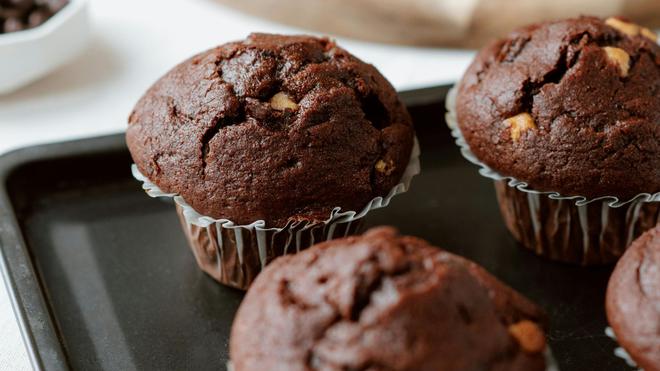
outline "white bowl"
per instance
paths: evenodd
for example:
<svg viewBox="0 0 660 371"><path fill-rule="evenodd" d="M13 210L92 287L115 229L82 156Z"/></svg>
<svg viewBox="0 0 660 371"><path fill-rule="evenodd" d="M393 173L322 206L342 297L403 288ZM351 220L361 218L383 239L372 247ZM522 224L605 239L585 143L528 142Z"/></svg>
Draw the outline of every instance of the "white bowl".
<svg viewBox="0 0 660 371"><path fill-rule="evenodd" d="M87 0L72 0L67 5L40 26L32 29L4 34L0 34L0 94L11 92L47 74L76 56L84 49L90 37L88 4Z"/></svg>

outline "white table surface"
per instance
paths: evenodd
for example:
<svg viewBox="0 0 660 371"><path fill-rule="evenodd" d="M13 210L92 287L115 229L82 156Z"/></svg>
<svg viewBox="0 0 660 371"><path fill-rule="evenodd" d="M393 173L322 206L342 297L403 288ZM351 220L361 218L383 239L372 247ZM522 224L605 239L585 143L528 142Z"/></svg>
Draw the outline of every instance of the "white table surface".
<svg viewBox="0 0 660 371"><path fill-rule="evenodd" d="M210 0L91 0L91 15L93 31L89 47L82 55L45 78L9 95L0 96L0 154L21 147L42 143L114 133L123 131L130 111L134 103L151 83L175 64L195 53L226 41L243 38L251 31L290 33L306 32L251 17L226 8ZM366 43L339 38L338 43L362 59L376 65L398 90L405 90L454 82L461 74L473 56L472 52L435 49L427 49ZM4 284L0 288L0 370L26 370L30 367Z"/></svg>

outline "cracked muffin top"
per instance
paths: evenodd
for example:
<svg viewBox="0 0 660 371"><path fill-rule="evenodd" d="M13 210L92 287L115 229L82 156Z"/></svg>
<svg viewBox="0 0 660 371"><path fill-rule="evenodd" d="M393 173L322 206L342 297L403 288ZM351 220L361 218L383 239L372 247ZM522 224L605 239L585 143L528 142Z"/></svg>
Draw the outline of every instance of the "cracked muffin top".
<svg viewBox="0 0 660 371"><path fill-rule="evenodd" d="M606 300L607 318L616 335L618 341L636 362L640 368L649 371L660 371L660 225L648 231L637 239L627 250L617 264L608 284Z"/></svg>
<svg viewBox="0 0 660 371"><path fill-rule="evenodd" d="M612 196L627 198L643 192L652 193L660 191L660 47L655 43L656 37L650 30L618 18L602 19L591 17L536 24L513 32L505 39L496 41L480 51L459 84L456 111L459 126L473 153L483 162L500 173L526 182L534 189L589 197Z"/></svg>
<svg viewBox="0 0 660 371"><path fill-rule="evenodd" d="M475 263L432 246L418 238L398 235L393 228L382 227L369 231L360 237L352 237L325 242L295 255L279 257L261 273L248 291L234 321L230 343L230 354L235 371L266 370L369 370L373 371L418 370L545 370L545 338L542 326L544 315L538 307L496 279Z"/></svg>
<svg viewBox="0 0 660 371"><path fill-rule="evenodd" d="M244 41L229 43L199 54L175 67L153 85L139 101L130 116L126 137L129 149L140 172L166 192L179 193L198 213L243 224L265 219L268 227L282 227L292 220L326 220L334 206L359 212L373 197L386 195L400 180L410 157L413 143L413 129L410 117L391 85L374 67L359 60L326 38L253 34Z"/></svg>

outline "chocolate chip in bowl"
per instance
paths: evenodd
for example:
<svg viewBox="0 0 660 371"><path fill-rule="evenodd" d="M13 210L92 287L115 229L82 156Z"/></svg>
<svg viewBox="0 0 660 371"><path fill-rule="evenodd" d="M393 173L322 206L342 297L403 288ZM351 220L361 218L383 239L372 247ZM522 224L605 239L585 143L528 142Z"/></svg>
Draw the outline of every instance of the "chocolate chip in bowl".
<svg viewBox="0 0 660 371"><path fill-rule="evenodd" d="M48 74L81 53L90 38L88 0L0 0L0 94L10 93Z"/></svg>
<svg viewBox="0 0 660 371"><path fill-rule="evenodd" d="M0 30L0 34L16 32L37 27L44 23L69 3L69 0L4 0L0 2L0 23L2 27Z"/></svg>

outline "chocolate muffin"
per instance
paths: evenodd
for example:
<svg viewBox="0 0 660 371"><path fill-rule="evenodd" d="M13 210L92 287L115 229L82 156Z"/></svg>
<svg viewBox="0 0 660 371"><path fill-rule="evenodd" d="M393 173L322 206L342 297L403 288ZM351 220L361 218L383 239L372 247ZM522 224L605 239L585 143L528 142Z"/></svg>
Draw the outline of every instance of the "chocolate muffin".
<svg viewBox="0 0 660 371"><path fill-rule="evenodd" d="M436 248L417 238L398 235L393 228L381 227L369 231L362 236L335 240L319 244L299 254L279 258L266 268L250 288L235 318L230 341L230 354L235 371L266 370L457 370L546 370L544 352L546 345L543 329L544 315L538 307L470 261Z"/></svg>
<svg viewBox="0 0 660 371"><path fill-rule="evenodd" d="M374 67L361 61L325 37L252 34L246 40L225 44L197 55L175 67L153 85L139 101L130 116L126 139L140 177L144 176L163 192L181 196L178 206L184 228L200 266L215 278L233 286L245 288L263 266L279 254L300 250L317 241L331 238L335 229L345 234L356 232L360 222L334 227L324 225L337 210L361 212L373 198L387 196L401 180L411 157L414 135L410 116L392 86ZM186 215L197 214L206 220L193 224ZM324 231L312 230L320 224Z"/></svg>
<svg viewBox="0 0 660 371"><path fill-rule="evenodd" d="M608 320L616 335L617 340L635 361L639 367L647 371L660 371L660 226L648 231L636 240L619 261L609 281L606 299L606 307Z"/></svg>
<svg viewBox="0 0 660 371"><path fill-rule="evenodd" d="M455 111L459 128L472 153L483 163L500 174L523 182L532 190L564 196L578 196L587 201L603 197L620 200L618 206L640 194L652 195L660 191L660 51L654 32L619 18L580 17L573 19L536 24L512 32L507 38L495 41L479 52L458 86ZM643 205L652 220L630 220L614 224L626 226L613 233L600 220L619 220L639 206L634 202L616 212L597 202L582 210L571 208L572 201L561 207L549 200L552 206L533 211L535 220L515 210L532 210L547 199L528 201L528 194L521 193L501 182L498 191L504 214L514 214L507 224L517 238L530 248L555 259L586 264L615 261L634 235L655 224L658 214L658 205ZM598 235L615 234L622 243L601 246ZM559 224L571 220L558 228L546 216L562 213ZM571 233L577 239L586 241L582 247L569 242ZM542 232L546 222L552 224L552 237Z"/></svg>
<svg viewBox="0 0 660 371"><path fill-rule="evenodd" d="M347 210L358 210L375 197L384 195L399 182L410 157L413 141L413 129L409 115L393 88L374 67L361 61L327 39L304 36L252 34L244 41L229 43L199 54L177 66L155 83L139 101L130 116L126 140L139 171L166 192L178 193L199 213L216 218L225 218L239 224L247 224L263 219L269 227L282 227L292 220L325 220L335 206Z"/></svg>
<svg viewBox="0 0 660 371"><path fill-rule="evenodd" d="M588 197L613 196L628 198L644 192L654 193L660 190L660 51L652 32L614 18L605 21L598 18L583 17L575 19L533 25L513 32L505 39L496 41L479 53L460 83L456 112L461 130L472 151L484 163L501 173L526 182L534 189Z"/></svg>

